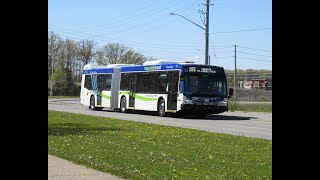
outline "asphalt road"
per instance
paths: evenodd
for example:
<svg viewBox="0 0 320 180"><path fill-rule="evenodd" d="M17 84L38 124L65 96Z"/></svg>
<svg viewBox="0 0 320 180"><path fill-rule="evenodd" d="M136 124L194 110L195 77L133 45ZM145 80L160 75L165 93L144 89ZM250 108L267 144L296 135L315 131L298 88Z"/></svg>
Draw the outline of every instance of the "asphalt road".
<svg viewBox="0 0 320 180"><path fill-rule="evenodd" d="M124 120L138 121L141 122L172 126L196 129L229 134L267 139L272 139L272 113L248 112L227 112L215 115L209 115L205 118L200 119L192 117L162 117L156 116L149 112L140 111L132 113L128 113L124 114L117 111L106 109L99 111L94 111L90 110L87 106L82 105L79 98L72 98L68 99L48 99L48 110L52 110L76 113L90 115L100 116L114 118Z"/></svg>

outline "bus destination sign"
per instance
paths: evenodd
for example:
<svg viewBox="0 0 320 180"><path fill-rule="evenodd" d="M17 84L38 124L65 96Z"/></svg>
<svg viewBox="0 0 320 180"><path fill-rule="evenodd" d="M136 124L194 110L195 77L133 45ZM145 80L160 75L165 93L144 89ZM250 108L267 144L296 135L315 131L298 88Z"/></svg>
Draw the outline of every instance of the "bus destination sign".
<svg viewBox="0 0 320 180"><path fill-rule="evenodd" d="M210 73L216 73L216 72L213 68L209 67L192 66L191 66L189 66L185 68L185 72L195 72Z"/></svg>

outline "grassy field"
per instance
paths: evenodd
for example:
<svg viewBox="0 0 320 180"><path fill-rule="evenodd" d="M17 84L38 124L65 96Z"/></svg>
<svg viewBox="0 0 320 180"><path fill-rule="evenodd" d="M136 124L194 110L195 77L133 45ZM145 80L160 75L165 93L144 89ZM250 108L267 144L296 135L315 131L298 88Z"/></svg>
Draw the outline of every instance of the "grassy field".
<svg viewBox="0 0 320 180"><path fill-rule="evenodd" d="M48 98L79 98L79 96L48 96Z"/></svg>
<svg viewBox="0 0 320 180"><path fill-rule="evenodd" d="M189 129L164 126L99 117L52 111L48 110L48 153L92 168L101 171L107 172L124 178L135 179L171 179L175 178L180 179L272 179L272 141L263 139L253 138L213 133L209 132Z"/></svg>
<svg viewBox="0 0 320 180"><path fill-rule="evenodd" d="M237 102L234 101L229 104L229 111L237 111L254 112L272 112L272 104L271 104L265 103L267 104L262 103L246 104L240 104Z"/></svg>

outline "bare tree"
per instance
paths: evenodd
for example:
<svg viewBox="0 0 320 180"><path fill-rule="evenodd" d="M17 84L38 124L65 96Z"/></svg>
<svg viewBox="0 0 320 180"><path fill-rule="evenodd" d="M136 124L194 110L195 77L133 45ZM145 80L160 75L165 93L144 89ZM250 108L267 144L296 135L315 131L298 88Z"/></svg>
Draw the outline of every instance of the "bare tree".
<svg viewBox="0 0 320 180"><path fill-rule="evenodd" d="M123 45L121 45L118 43L108 43L108 44L104 46L100 49L97 52L97 63L100 64L104 65L111 64L115 64L120 63L121 59L125 52L128 48Z"/></svg>
<svg viewBox="0 0 320 180"><path fill-rule="evenodd" d="M59 50L61 49L62 43L61 38L53 32L50 32L48 35L48 79L53 75L55 67L55 63L57 62L57 57L59 54ZM50 94L51 96L52 94L52 85L53 83L51 81Z"/></svg>
<svg viewBox="0 0 320 180"><path fill-rule="evenodd" d="M91 40L82 40L77 43L78 49L78 56L83 63L83 65L88 64L94 55L94 54L93 50L95 45L93 41Z"/></svg>
<svg viewBox="0 0 320 180"><path fill-rule="evenodd" d="M146 57L141 54L134 51L125 46L118 43L110 43L95 51L95 45L94 41L90 40L86 40L76 41L69 39L64 40L52 31L48 33L48 80L51 80L50 94L50 95L59 94L59 95L72 94L73 91L72 88L75 82L81 81L81 76L82 70L84 65L90 63L91 60L96 60L97 63L106 65L109 64L117 64L121 63L126 64L142 64L147 60L156 60L151 57Z"/></svg>
<svg viewBox="0 0 320 180"><path fill-rule="evenodd" d="M53 74L52 73L54 70L54 66L56 62L56 57L58 56L58 52L62 45L61 40L61 39L58 35L51 31L48 35L48 72L49 76Z"/></svg>
<svg viewBox="0 0 320 180"><path fill-rule="evenodd" d="M103 49L102 47L100 50L99 48L96 52L96 60L97 64L102 65L107 65L106 55L104 54L106 54L104 50Z"/></svg>
<svg viewBox="0 0 320 180"><path fill-rule="evenodd" d="M146 61L154 61L159 59L152 57L147 57Z"/></svg>
<svg viewBox="0 0 320 180"><path fill-rule="evenodd" d="M67 72L68 78L70 82L73 82L75 79L75 65L77 58L77 45L75 41L68 39L67 39L64 44L65 52L66 53L65 66L64 66Z"/></svg>
<svg viewBox="0 0 320 180"><path fill-rule="evenodd" d="M121 60L121 63L128 64L143 64L147 59L147 58L140 54L133 51L134 50L130 50L126 52L123 56Z"/></svg>
<svg viewBox="0 0 320 180"><path fill-rule="evenodd" d="M96 60L99 65L116 64L120 63L123 64L143 64L147 59L150 60L154 60L154 58L147 58L141 54L129 49L125 46L118 43L110 43L96 51Z"/></svg>

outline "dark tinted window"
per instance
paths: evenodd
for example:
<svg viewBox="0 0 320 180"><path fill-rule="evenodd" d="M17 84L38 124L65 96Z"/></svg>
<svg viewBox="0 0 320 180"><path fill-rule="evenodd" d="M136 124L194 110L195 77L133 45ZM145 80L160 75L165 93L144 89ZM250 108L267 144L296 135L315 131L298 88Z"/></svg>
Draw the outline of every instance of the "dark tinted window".
<svg viewBox="0 0 320 180"><path fill-rule="evenodd" d="M112 74L106 74L105 83L105 89L103 90L110 91L111 89L111 84Z"/></svg>
<svg viewBox="0 0 320 180"><path fill-rule="evenodd" d="M130 91L133 91L131 92L136 93L137 92L136 88L137 78L137 73L130 73Z"/></svg>
<svg viewBox="0 0 320 180"><path fill-rule="evenodd" d="M130 86L130 80L129 75L131 74L127 73L122 73L121 76L120 90L123 90L128 91Z"/></svg>
<svg viewBox="0 0 320 180"><path fill-rule="evenodd" d="M158 73L156 72L150 72L149 76L148 87L149 88L148 92L151 93L156 93L157 89L156 89L158 81Z"/></svg>
<svg viewBox="0 0 320 180"><path fill-rule="evenodd" d="M136 90L137 88L137 93L144 93L148 92L149 75L149 73L138 73L137 76L137 85Z"/></svg>
<svg viewBox="0 0 320 180"><path fill-rule="evenodd" d="M187 94L198 94L210 96L211 95L225 96L227 95L226 82L225 77L214 75L216 74L190 74L186 73L185 75L184 88L184 93Z"/></svg>
<svg viewBox="0 0 320 180"><path fill-rule="evenodd" d="M91 76L89 75L85 75L85 80L84 87L89 90L92 90Z"/></svg>
<svg viewBox="0 0 320 180"><path fill-rule="evenodd" d="M172 79L170 81L172 82L170 82L172 85L171 84L172 90L173 93L177 93L178 89L179 74L179 72L177 71L173 71L169 72L172 74Z"/></svg>
<svg viewBox="0 0 320 180"><path fill-rule="evenodd" d="M159 72L158 74L157 89L157 93L166 93L167 79L167 72Z"/></svg>
<svg viewBox="0 0 320 180"><path fill-rule="evenodd" d="M106 90L105 89L105 84L106 78L106 74L99 74L101 75L97 75L97 80L98 84L97 82L98 86L98 91Z"/></svg>

